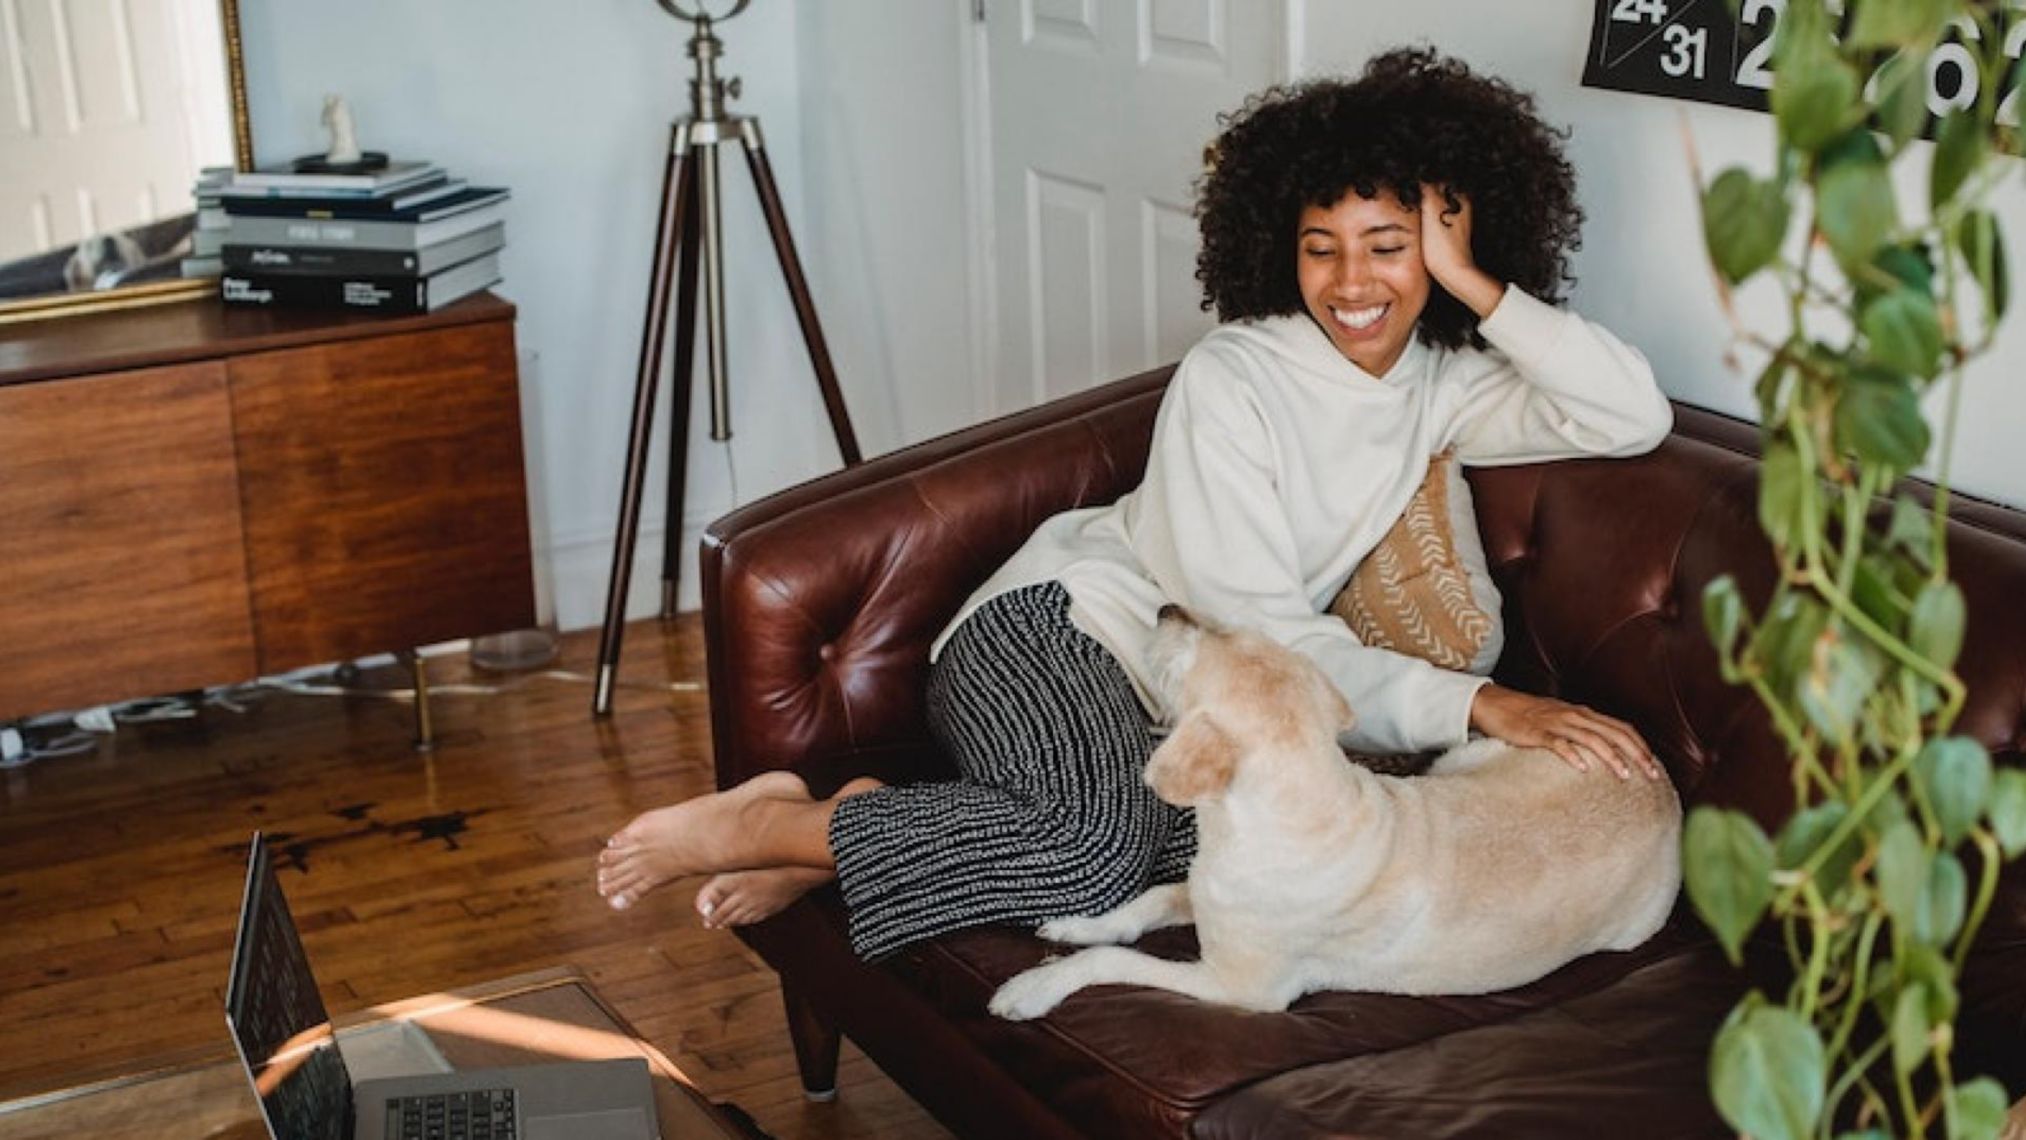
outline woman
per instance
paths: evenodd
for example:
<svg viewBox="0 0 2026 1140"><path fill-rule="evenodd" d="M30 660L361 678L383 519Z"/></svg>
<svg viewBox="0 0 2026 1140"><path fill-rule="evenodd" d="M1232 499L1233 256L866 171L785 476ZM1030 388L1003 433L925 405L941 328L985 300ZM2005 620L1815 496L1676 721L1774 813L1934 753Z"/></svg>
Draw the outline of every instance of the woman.
<svg viewBox="0 0 2026 1140"><path fill-rule="evenodd" d="M1187 354L1161 404L1143 484L1114 504L1054 516L970 599L931 650L928 715L961 780L891 788L863 779L820 801L787 772L643 815L616 834L600 858L599 889L616 908L677 875L718 872L697 899L708 926L756 922L835 874L849 908L854 948L869 959L954 928L1104 912L1186 871L1196 838L1188 815L1157 800L1140 780L1159 715L1143 655L1160 604L1174 600L1224 622L1254 627L1316 660L1359 714L1347 746L1381 754L1448 748L1474 731L1552 750L1573 766L1660 778L1660 769L1632 727L1583 707L1529 695L1362 643L1324 607L1404 509L1433 455L1450 448L1468 465L1644 453L1666 435L1671 415L1643 358L1605 331L1557 308L1581 217L1559 136L1537 118L1530 97L1426 51L1397 51L1375 59L1360 78L1267 91L1229 119L1201 191L1199 279L1223 323Z"/></svg>

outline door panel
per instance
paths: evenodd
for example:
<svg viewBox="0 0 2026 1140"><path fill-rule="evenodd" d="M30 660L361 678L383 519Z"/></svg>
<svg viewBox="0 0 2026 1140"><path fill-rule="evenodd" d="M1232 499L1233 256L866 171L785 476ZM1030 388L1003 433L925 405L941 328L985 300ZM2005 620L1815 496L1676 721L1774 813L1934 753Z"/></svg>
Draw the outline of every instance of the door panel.
<svg viewBox="0 0 2026 1140"><path fill-rule="evenodd" d="M1074 378L1103 374L1109 369L1105 286L1107 279L1104 194L1101 188L1030 171L1027 178L1027 262L1031 264L1029 310L1033 315L1031 335L1033 358L1041 364L1033 373L1033 400L1041 401L1079 390Z"/></svg>
<svg viewBox="0 0 2026 1140"><path fill-rule="evenodd" d="M1211 325L1194 278L1195 226L1189 205L1205 148L1217 131L1217 116L1281 76L1284 16L1282 4L1234 6L1223 0L1007 0L987 6L986 62L999 354L991 388L996 411L1009 411L1175 359Z"/></svg>
<svg viewBox="0 0 2026 1140"><path fill-rule="evenodd" d="M223 116L207 128L191 111L225 105L223 72L198 53L220 50L193 27L220 38L215 0L0 0L0 166L9 173L0 193L0 260L7 260L192 209L191 187L200 165L231 158Z"/></svg>

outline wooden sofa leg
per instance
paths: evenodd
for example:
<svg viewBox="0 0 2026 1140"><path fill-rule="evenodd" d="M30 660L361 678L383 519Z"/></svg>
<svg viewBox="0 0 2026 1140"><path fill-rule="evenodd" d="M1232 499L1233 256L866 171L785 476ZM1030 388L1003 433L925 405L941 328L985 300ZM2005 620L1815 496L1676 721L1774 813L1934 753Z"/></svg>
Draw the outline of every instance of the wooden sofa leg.
<svg viewBox="0 0 2026 1140"><path fill-rule="evenodd" d="M783 979L782 988L788 1026L805 1096L811 1102L829 1102L837 1096L836 1081L841 1035L837 1026L815 1009L794 985Z"/></svg>

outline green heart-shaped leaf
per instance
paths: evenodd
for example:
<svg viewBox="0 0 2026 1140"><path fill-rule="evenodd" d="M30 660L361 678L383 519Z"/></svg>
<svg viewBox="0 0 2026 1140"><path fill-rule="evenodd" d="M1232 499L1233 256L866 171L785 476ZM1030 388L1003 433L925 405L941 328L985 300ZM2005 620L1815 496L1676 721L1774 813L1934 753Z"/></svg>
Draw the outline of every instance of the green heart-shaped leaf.
<svg viewBox="0 0 2026 1140"><path fill-rule="evenodd" d="M2007 859L2026 853L2026 772L2012 767L1998 773L1994 779L1989 806L1992 831Z"/></svg>
<svg viewBox="0 0 2026 1140"><path fill-rule="evenodd" d="M1839 445L1848 453L1899 472L1911 471L1923 460L1930 443L1929 430L1911 384L1903 377L1868 369L1851 375L1835 407L1834 420Z"/></svg>
<svg viewBox="0 0 2026 1140"><path fill-rule="evenodd" d="M1911 612L1908 637L1911 648L1943 669L1952 668L1962 648L1967 618L1962 591L1953 582L1931 580L1925 584L1915 599Z"/></svg>
<svg viewBox="0 0 2026 1140"><path fill-rule="evenodd" d="M1937 135L1930 175L1930 209L1938 212L1950 201L1984 161L1989 149L1985 129L1973 112L1960 111L1945 118Z"/></svg>
<svg viewBox="0 0 2026 1140"><path fill-rule="evenodd" d="M1713 264L1727 281L1737 284L1771 263L1778 254L1790 220L1790 207L1785 194L1776 183L1754 179L1748 171L1735 167L1722 172L1703 197L1703 221L1705 241Z"/></svg>
<svg viewBox="0 0 2026 1140"><path fill-rule="evenodd" d="M1852 108L1857 102L1862 81L1855 69L1829 52L1809 52L1805 61L1796 60L1776 70L1770 101L1781 136L1795 149L1813 153L1843 133L1848 127Z"/></svg>
<svg viewBox="0 0 2026 1140"><path fill-rule="evenodd" d="M1745 1009L1719 1032L1711 1057L1711 1090L1721 1115L1732 1127L1759 1140L1800 1140L1813 1136L1825 1099L1826 1070L1823 1045L1815 1029L1791 1010L1757 1004Z"/></svg>
<svg viewBox="0 0 2026 1140"><path fill-rule="evenodd" d="M1927 1056L1931 1043L1930 1037L1933 1027L1928 1016L1928 1001L1924 986L1916 982L1901 989L1895 1001L1890 1024L1891 1048L1894 1066L1899 1073L1909 1073Z"/></svg>
<svg viewBox="0 0 2026 1140"><path fill-rule="evenodd" d="M1943 347L1943 333L1937 308L1931 297L1904 287L1878 297L1865 307L1859 323L1867 339L1871 356L1881 364L1893 370L1929 379L1939 373Z"/></svg>
<svg viewBox="0 0 2026 1140"><path fill-rule="evenodd" d="M1929 113L1926 103L1926 69L1916 57L1906 54L1897 54L1885 61L1876 74L1876 123L1897 147L1902 147L1919 134L1927 121Z"/></svg>
<svg viewBox="0 0 2026 1140"><path fill-rule="evenodd" d="M1952 962L1934 947L1911 942L1898 955L1898 961L1906 979L1922 987L1928 1004L1927 1015L1931 1023L1939 1024L1953 1019L1960 1005L1960 995L1954 980L1955 972ZM1875 983L1891 984L1893 973L1875 975Z"/></svg>
<svg viewBox="0 0 2026 1140"><path fill-rule="evenodd" d="M1732 659L1743 613L1743 601L1734 579L1728 574L1713 580L1705 587L1702 598L1705 627L1721 658L1727 661Z"/></svg>
<svg viewBox="0 0 2026 1140"><path fill-rule="evenodd" d="M2008 1095L2003 1086L1992 1077L1980 1077L1948 1090L1949 1116L1952 1123L1952 1135L1962 1140L1998 1140L2006 1125Z"/></svg>
<svg viewBox="0 0 2026 1140"><path fill-rule="evenodd" d="M1811 648L1807 669L1798 696L1809 721L1831 738L1838 741L1851 736L1862 704L1878 685L1885 663L1867 644L1848 638L1837 625L1825 626Z"/></svg>
<svg viewBox="0 0 2026 1140"><path fill-rule="evenodd" d="M1796 812L1781 829L1776 846L1777 865L1782 869L1798 870L1827 843L1837 828L1848 818L1849 808L1840 801L1831 800ZM1848 880L1851 870L1862 851L1861 836L1854 830L1836 849L1824 857L1814 874L1814 879L1826 898L1833 898L1837 890Z"/></svg>
<svg viewBox="0 0 2026 1140"><path fill-rule="evenodd" d="M1883 161L1851 160L1838 163L1821 174L1817 193L1818 223L1831 248L1847 266L1869 261L1898 225L1898 206L1890 179Z"/></svg>
<svg viewBox="0 0 2026 1140"><path fill-rule="evenodd" d="M1950 852L1937 852L1930 863L1928 879L1923 889L1913 932L1917 938L1931 945L1945 945L1961 928L1967 907L1967 875L1960 861Z"/></svg>
<svg viewBox="0 0 2026 1140"><path fill-rule="evenodd" d="M1762 528L1778 547L1789 548L1796 544L1803 528L1803 497L1811 474L1804 469L1800 456L1792 445L1776 441L1766 447L1759 469L1759 520Z"/></svg>
<svg viewBox="0 0 2026 1140"><path fill-rule="evenodd" d="M2006 251L1998 220L1992 212L1980 210L1966 215L1958 243L1969 270L1988 300L1993 314L2002 316L2009 304L2009 286Z"/></svg>
<svg viewBox="0 0 2026 1140"><path fill-rule="evenodd" d="M1755 821L1739 812L1703 806L1692 811L1684 835L1683 869L1685 886L1693 906L1717 936L1733 963L1741 962L1742 943L1763 914L1772 897L1773 850L1770 842Z"/></svg>
<svg viewBox="0 0 2026 1140"><path fill-rule="evenodd" d="M1903 820L1886 828L1880 840L1876 869L1881 897L1894 921L1904 930L1912 931L1918 919L1922 895L1927 885L1931 855L1923 842L1919 828L1910 821Z"/></svg>
<svg viewBox="0 0 2026 1140"><path fill-rule="evenodd" d="M1915 778L1934 812L1946 843L1952 845L1960 841L1984 814L1992 784L1992 766L1988 755L1980 743L1964 736L1951 736L1929 740L1916 757L1913 769Z"/></svg>

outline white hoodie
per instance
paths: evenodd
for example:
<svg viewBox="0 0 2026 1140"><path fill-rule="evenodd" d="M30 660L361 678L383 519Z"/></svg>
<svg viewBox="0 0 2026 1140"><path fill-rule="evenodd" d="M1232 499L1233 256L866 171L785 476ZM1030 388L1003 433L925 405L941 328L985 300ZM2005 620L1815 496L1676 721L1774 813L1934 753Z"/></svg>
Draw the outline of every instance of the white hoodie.
<svg viewBox="0 0 2026 1140"><path fill-rule="evenodd" d="M1252 627L1313 659L1341 690L1358 716L1346 745L1383 754L1451 747L1467 738L1470 704L1485 679L1363 644L1325 607L1404 510L1434 455L1452 446L1465 465L1514 464L1583 456L1630 456L1655 448L1671 428L1671 411L1644 357L1604 329L1511 288L1479 328L1491 351L1430 349L1415 339L1384 377L1374 378L1344 357L1306 314L1235 323L1213 329L1186 355L1162 400L1143 483L1114 503L1052 516L969 600L932 647L932 657L976 606L1005 591L1059 579L1072 597L1071 620L1120 661L1152 715L1161 716L1145 654L1160 605L1173 600L1223 623Z"/></svg>

